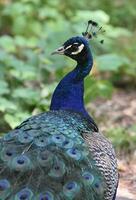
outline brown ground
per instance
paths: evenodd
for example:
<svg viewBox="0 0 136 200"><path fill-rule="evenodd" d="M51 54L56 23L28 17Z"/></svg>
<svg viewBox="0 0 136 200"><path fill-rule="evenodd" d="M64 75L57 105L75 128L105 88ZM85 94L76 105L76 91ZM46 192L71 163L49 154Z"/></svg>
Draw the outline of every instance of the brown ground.
<svg viewBox="0 0 136 200"><path fill-rule="evenodd" d="M119 167L120 177L120 181L118 191L117 200L136 200L136 164L135 162L125 163L125 161L119 161Z"/></svg>
<svg viewBox="0 0 136 200"><path fill-rule="evenodd" d="M132 130L131 129L132 126L136 125L136 93L134 92L116 91L110 100L105 100L99 99L94 101L96 102L91 102L91 103L88 107L94 115L97 120L99 123L99 127L102 132L106 132L109 128L115 128L120 126L123 127L128 130L128 134L136 135L136 133ZM119 188L118 186L117 200L136 200L136 150L134 150L133 155L129 156L128 155L120 158L119 156L118 161L118 166L120 175Z"/></svg>
<svg viewBox="0 0 136 200"><path fill-rule="evenodd" d="M127 129L134 125L135 124L136 126L136 92L132 91L133 92L127 91L116 91L113 95L111 99L106 100L102 99L95 100L95 102L91 102L91 103L89 106L89 107L92 113L93 111L94 113L95 118L99 121L99 126L102 132L103 131L107 129L119 126L123 127Z"/></svg>

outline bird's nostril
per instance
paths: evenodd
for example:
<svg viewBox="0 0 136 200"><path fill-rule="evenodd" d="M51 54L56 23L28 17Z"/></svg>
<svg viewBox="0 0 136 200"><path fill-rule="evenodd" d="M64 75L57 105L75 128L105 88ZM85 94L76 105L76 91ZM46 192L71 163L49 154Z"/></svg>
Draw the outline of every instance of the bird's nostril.
<svg viewBox="0 0 136 200"><path fill-rule="evenodd" d="M62 51L63 49L64 48L59 48L58 51Z"/></svg>

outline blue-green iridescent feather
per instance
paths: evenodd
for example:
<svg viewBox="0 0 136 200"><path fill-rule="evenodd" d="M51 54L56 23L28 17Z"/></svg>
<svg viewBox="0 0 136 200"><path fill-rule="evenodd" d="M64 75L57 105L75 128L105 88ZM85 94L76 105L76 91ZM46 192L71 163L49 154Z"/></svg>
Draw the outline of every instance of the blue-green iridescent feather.
<svg viewBox="0 0 136 200"><path fill-rule="evenodd" d="M99 171L95 165L95 161L90 153L88 148L81 134L85 131L91 131L87 121L83 119L80 115L71 113L66 111L51 111L30 118L15 129L4 136L0 141L0 198L3 200L9 199L10 200L20 200L27 199L25 200L59 199L82 199L91 200L96 199L103 200L105 182Z"/></svg>

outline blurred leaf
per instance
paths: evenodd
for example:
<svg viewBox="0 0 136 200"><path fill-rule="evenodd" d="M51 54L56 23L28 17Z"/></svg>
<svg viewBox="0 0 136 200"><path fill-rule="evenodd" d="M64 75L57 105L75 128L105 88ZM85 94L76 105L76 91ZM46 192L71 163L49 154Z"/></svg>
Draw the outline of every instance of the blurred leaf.
<svg viewBox="0 0 136 200"><path fill-rule="evenodd" d="M98 97L108 98L111 97L113 91L113 87L111 83L106 80L99 80L95 81L95 80L89 77L88 77L85 82L85 102L88 103L90 102L90 100L95 98Z"/></svg>
<svg viewBox="0 0 136 200"><path fill-rule="evenodd" d="M8 52L15 52L15 49L14 42L13 38L7 35L0 37L0 47L1 47L7 51Z"/></svg>
<svg viewBox="0 0 136 200"><path fill-rule="evenodd" d="M0 95L7 94L11 91L9 90L7 82L0 80Z"/></svg>
<svg viewBox="0 0 136 200"><path fill-rule="evenodd" d="M109 25L105 27L106 31L106 35L109 37L116 38L123 36L127 36L128 37L132 36L132 33L128 30L124 28L118 27L115 28L115 27Z"/></svg>
<svg viewBox="0 0 136 200"><path fill-rule="evenodd" d="M134 150L135 150L136 141L135 136L136 135L132 135L132 136L126 132L128 131L121 127L116 127L116 129L110 129L107 131L108 137L109 137L116 148L117 149L121 150L122 152L122 150L127 153L129 152L129 153Z"/></svg>
<svg viewBox="0 0 136 200"><path fill-rule="evenodd" d="M46 7L41 8L39 9L39 13L37 14L39 14L39 18L42 19L49 17L50 18L54 18L55 20L56 16L57 18L59 14L57 10L55 9L57 8L54 8L50 7L52 8Z"/></svg>
<svg viewBox="0 0 136 200"><path fill-rule="evenodd" d="M32 89L28 88L20 88L22 87L15 89L12 96L16 99L20 99L29 104L29 105L33 105L37 103L40 99L39 100L40 94L41 93L37 90Z"/></svg>
<svg viewBox="0 0 136 200"><path fill-rule="evenodd" d="M15 106L15 101L14 103L6 99L7 98L0 97L0 111L4 112L7 111L8 111L8 112L12 110L16 111L17 109L16 104Z"/></svg>
<svg viewBox="0 0 136 200"><path fill-rule="evenodd" d="M125 57L114 54L104 54L106 55L99 56L96 58L96 62L98 67L100 71L117 71L120 66L124 65L129 64L129 60Z"/></svg>
<svg viewBox="0 0 136 200"><path fill-rule="evenodd" d="M81 22L81 19L86 22L90 19L96 21L100 23L104 23L104 24L109 22L109 18L110 20L108 13L107 15L104 11L100 10L95 11L85 10L79 10L76 15L75 18L76 21L80 20Z"/></svg>
<svg viewBox="0 0 136 200"><path fill-rule="evenodd" d="M22 36L18 35L16 35L14 39L15 45L22 47L27 47L32 48L37 46L38 40L36 37L30 37L29 40L26 38Z"/></svg>

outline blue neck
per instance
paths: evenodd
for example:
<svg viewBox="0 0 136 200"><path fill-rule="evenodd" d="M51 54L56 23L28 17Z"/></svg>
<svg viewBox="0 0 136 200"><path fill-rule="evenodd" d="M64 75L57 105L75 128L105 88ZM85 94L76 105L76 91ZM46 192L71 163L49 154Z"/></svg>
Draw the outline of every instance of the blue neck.
<svg viewBox="0 0 136 200"><path fill-rule="evenodd" d="M93 63L92 55L91 54L90 50L88 50L88 52L86 56L79 61L78 60L76 68L65 76L60 82L56 88L53 94L51 103L50 110L68 110L80 113L85 117L89 118L92 120L88 113L87 112L84 106L84 79L89 73L92 67Z"/></svg>

